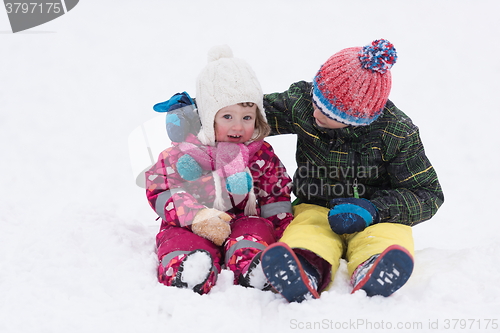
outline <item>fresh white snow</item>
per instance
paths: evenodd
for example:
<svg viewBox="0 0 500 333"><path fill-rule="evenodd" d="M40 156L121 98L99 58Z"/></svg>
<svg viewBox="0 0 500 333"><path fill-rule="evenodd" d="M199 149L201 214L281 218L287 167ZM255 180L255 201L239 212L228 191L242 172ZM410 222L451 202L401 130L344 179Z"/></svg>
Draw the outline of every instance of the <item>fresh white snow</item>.
<svg viewBox="0 0 500 333"><path fill-rule="evenodd" d="M183 268L182 281L188 284L188 288L192 289L193 288L204 281L209 274L212 267L212 262L210 257L207 253L203 252L195 252L188 257L183 264Z"/></svg>
<svg viewBox="0 0 500 333"><path fill-rule="evenodd" d="M262 265L260 261L259 264L249 273L249 277L250 285L253 286L258 289L263 289L267 284L267 279L264 274L262 269Z"/></svg>
<svg viewBox="0 0 500 333"><path fill-rule="evenodd" d="M500 121L498 15L500 4L497 0L349 1L314 0L310 1L261 0L249 1L82 1L65 16L25 32L12 34L6 13L0 9L0 267L0 333L69 332L294 332L298 331L405 332L498 332L500 323L500 254L498 201L500 136L497 128ZM284 91L292 81L310 80L324 60L342 48L363 45L381 37L391 40L400 56L392 71L393 83L391 98L420 128L427 153L439 175L447 199L435 218L414 228L416 252L414 273L405 287L389 298L367 297L361 292L351 294L345 261L340 266L330 291L323 293L321 299L290 305L276 294L232 285L233 274L224 270L210 294L201 296L188 290L164 287L156 281L156 260L154 242L159 222L146 200L144 190L135 185L128 153L128 136L135 127L156 116L151 106L185 90L194 95L196 76L206 62L206 51L215 44L229 44L235 55L249 61L257 74L265 92ZM272 143L292 174L294 155L289 139Z"/></svg>

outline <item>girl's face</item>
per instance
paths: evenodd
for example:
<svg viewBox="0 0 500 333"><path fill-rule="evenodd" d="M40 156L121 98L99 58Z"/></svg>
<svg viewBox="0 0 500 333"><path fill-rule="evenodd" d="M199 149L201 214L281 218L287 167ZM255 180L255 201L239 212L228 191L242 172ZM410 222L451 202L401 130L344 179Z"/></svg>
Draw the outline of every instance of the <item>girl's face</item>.
<svg viewBox="0 0 500 333"><path fill-rule="evenodd" d="M252 106L244 106L239 104L235 104L223 108L218 111L215 117L215 133L217 142L224 142L243 143L249 141L252 137L254 133L256 117L257 107L254 103Z"/></svg>
<svg viewBox="0 0 500 333"><path fill-rule="evenodd" d="M331 129L335 129L344 128L348 126L342 123L336 121L329 118L320 111L314 103L313 104L314 110L313 115L316 121L317 125L323 128Z"/></svg>

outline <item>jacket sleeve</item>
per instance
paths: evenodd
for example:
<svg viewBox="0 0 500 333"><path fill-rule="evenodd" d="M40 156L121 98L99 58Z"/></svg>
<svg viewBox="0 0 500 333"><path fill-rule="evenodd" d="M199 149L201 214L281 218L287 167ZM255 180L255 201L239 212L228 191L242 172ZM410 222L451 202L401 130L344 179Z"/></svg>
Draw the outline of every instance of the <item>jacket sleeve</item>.
<svg viewBox="0 0 500 333"><path fill-rule="evenodd" d="M251 166L254 177L254 186L258 189L257 198L259 204L261 216L271 221L274 225L277 239L281 238L285 228L289 225L293 218L291 202L291 190L292 182L284 166L271 147L267 142L264 142L258 159Z"/></svg>
<svg viewBox="0 0 500 333"><path fill-rule="evenodd" d="M391 189L385 190L380 190L374 193L370 199L378 209L381 217L381 222L386 222L399 223L412 226L429 219L435 214L444 201L444 197L436 172L427 157L416 126L412 126L412 130L407 130L403 137L397 145L391 144L398 147L394 149L394 156L390 158L387 168L391 181Z"/></svg>
<svg viewBox="0 0 500 333"><path fill-rule="evenodd" d="M271 135L286 134L295 134L296 132L295 126L297 126L294 119L296 117L295 110L303 110L309 107L312 103L311 94L311 83L301 81L292 84L286 92L278 93L273 93L264 95L264 106L268 122L271 128Z"/></svg>
<svg viewBox="0 0 500 333"><path fill-rule="evenodd" d="M179 174L175 169L175 161L179 153L175 148L169 148L161 153L156 164L151 167L146 173L146 195L150 205L161 218L168 224L181 227L187 227L191 224L197 212L205 207L196 200L192 195L185 191L182 186L186 181L181 178Z"/></svg>

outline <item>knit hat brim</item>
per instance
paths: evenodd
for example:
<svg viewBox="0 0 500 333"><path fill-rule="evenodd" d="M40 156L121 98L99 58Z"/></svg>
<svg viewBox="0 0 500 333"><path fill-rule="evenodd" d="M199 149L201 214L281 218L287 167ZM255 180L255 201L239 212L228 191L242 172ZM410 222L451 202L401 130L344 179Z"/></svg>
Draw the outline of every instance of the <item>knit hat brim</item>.
<svg viewBox="0 0 500 333"><path fill-rule="evenodd" d="M365 126L370 124L376 120L382 113L383 109L379 110L378 112L374 112L372 116L367 116L357 117L342 110L329 102L329 101L318 88L317 85L313 85L313 101L319 110L328 118L346 125L359 126Z"/></svg>

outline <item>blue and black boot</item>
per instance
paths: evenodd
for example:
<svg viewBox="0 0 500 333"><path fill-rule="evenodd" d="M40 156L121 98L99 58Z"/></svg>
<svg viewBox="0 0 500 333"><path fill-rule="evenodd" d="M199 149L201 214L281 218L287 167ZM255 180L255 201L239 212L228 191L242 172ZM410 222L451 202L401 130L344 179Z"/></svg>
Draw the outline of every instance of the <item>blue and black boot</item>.
<svg viewBox="0 0 500 333"><path fill-rule="evenodd" d="M279 293L289 302L301 302L307 299L316 299L320 297L317 288L319 277L319 273L309 262L299 255L296 255L292 249L285 243L278 242L271 245L263 251L261 258L262 269L272 289Z"/></svg>
<svg viewBox="0 0 500 333"><path fill-rule="evenodd" d="M364 290L368 296L373 296L380 295L385 297L389 296L402 287L408 280L413 270L414 264L412 256L406 249L398 245L392 245L380 254L375 255L371 257L359 266L355 271L352 276L353 293L360 289Z"/></svg>

